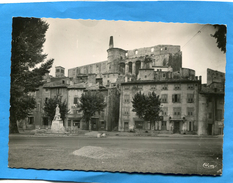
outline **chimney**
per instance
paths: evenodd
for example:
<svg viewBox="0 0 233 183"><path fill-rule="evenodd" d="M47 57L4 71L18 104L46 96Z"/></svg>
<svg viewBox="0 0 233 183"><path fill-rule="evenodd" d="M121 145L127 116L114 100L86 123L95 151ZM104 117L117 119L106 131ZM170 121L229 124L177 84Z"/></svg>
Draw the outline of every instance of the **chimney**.
<svg viewBox="0 0 233 183"><path fill-rule="evenodd" d="M109 47L109 48L113 48L114 46L113 40L113 36L110 36Z"/></svg>
<svg viewBox="0 0 233 183"><path fill-rule="evenodd" d="M202 84L202 76L199 76L199 79Z"/></svg>

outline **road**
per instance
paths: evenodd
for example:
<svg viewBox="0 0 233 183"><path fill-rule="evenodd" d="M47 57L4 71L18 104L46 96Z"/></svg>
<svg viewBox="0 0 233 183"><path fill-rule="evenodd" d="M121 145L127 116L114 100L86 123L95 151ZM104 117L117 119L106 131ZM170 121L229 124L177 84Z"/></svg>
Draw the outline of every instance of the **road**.
<svg viewBox="0 0 233 183"><path fill-rule="evenodd" d="M222 138L188 138L158 137L118 137L98 138L76 137L34 137L12 136L11 135L9 143L9 167L39 168L60 169L92 170L111 171L142 172L150 172L194 174L219 174L219 171L222 167ZM204 162L206 166L203 167Z"/></svg>

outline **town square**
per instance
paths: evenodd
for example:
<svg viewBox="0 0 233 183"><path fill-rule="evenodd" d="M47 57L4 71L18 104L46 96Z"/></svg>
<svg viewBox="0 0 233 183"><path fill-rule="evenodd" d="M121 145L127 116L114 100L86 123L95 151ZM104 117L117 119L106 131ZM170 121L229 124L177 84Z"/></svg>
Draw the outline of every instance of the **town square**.
<svg viewBox="0 0 233 183"><path fill-rule="evenodd" d="M175 174L222 175L222 156L224 117L226 30L226 25L194 24L182 24L147 22L138 22L83 20L69 20L29 18L14 17L13 21L11 85L10 131L9 140L9 167L16 168L55 169L83 170L88 171L130 172ZM137 29L134 34L130 31ZM137 47L138 42L143 45Z"/></svg>

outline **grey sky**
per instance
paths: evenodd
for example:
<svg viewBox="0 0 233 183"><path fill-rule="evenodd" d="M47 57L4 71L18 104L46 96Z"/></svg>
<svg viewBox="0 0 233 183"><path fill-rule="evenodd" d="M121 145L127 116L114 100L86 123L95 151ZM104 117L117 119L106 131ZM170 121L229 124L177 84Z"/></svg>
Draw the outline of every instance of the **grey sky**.
<svg viewBox="0 0 233 183"><path fill-rule="evenodd" d="M110 36L114 36L114 47L123 48L121 49L129 50L137 48L148 47L161 44L180 45L183 58L183 67L190 68L196 70L196 75L203 75L203 82L206 82L206 69L209 68L225 72L226 56L216 47L216 40L209 35L215 33L215 30L212 25L192 24L170 23L142 22L123 21L89 20L56 19L46 19L45 20L50 25L46 35L46 41L44 45L44 52L48 54L48 58L54 58L54 64L51 73L53 76L55 71L54 66L62 66L66 68L65 72L67 76L68 69L83 65L107 60L107 52Z"/></svg>

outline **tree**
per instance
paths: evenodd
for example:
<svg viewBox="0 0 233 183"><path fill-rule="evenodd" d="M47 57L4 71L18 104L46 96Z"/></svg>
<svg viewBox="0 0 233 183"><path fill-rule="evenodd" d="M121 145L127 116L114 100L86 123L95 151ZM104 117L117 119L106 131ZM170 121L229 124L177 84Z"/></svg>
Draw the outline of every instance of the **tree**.
<svg viewBox="0 0 233 183"><path fill-rule="evenodd" d="M10 133L18 133L17 122L18 121L26 118L31 111L36 107L35 105L36 103L34 98L29 94L36 91L43 83L43 76L47 73L49 73L49 69L51 68L53 63L53 59L45 61L47 55L43 53L43 45L45 41L45 34L49 26L48 24L40 19L36 18L20 18L13 18L12 44L11 67L11 73L10 106Z"/></svg>
<svg viewBox="0 0 233 183"><path fill-rule="evenodd" d="M217 47L222 51L225 53L226 53L226 30L227 32L226 27L225 25L215 25L213 26L217 29L214 35L210 35L216 39Z"/></svg>
<svg viewBox="0 0 233 183"><path fill-rule="evenodd" d="M157 96L153 91L152 93L148 93L148 95L144 95L146 94L139 92L135 94L132 100L132 104L133 108L132 111L135 112L138 117L145 120L145 121L149 121L152 123L158 120L159 115L160 111L160 106L161 102L158 94Z"/></svg>
<svg viewBox="0 0 233 183"><path fill-rule="evenodd" d="M89 91L84 93L83 93L80 99L80 101L78 105L79 110L77 111L82 112L83 112L83 118L86 122L89 128L90 131L91 129L91 123L90 121L92 116L94 116L97 111L100 115L101 110L102 112L106 106L106 104L104 101L104 97L100 92L92 91L94 92Z"/></svg>
<svg viewBox="0 0 233 183"><path fill-rule="evenodd" d="M48 98L50 99L45 100L44 107L45 116L49 117L48 118L51 123L55 115L55 112L57 104L59 105L61 117L62 121L63 119L63 124L66 117L66 115L68 112L67 102L65 101L66 100L62 101L62 97L58 95L53 98Z"/></svg>

